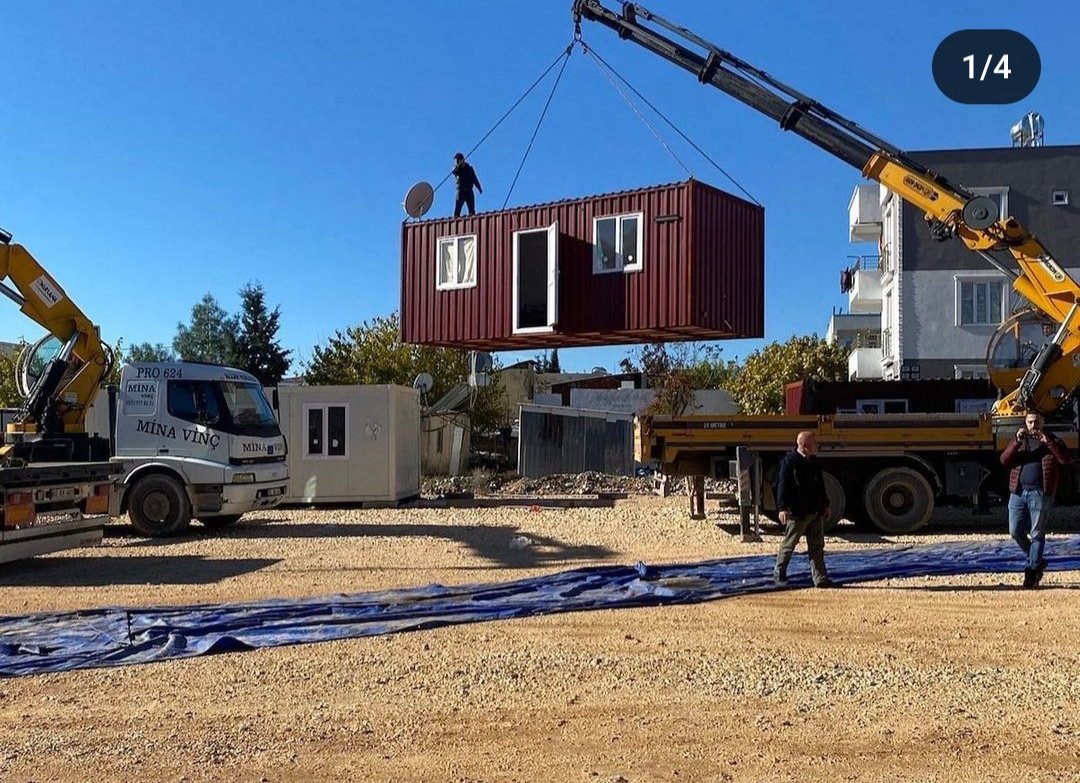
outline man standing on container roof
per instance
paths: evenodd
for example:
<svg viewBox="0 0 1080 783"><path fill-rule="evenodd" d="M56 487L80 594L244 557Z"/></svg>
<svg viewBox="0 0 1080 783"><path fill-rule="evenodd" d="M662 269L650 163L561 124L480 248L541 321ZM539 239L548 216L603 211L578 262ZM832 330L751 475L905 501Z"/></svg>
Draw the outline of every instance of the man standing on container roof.
<svg viewBox="0 0 1080 783"><path fill-rule="evenodd" d="M812 431L802 431L797 436L796 449L789 452L780 464L776 488L776 500L780 521L785 524L785 533L778 552L774 572L774 582L779 586L787 586L787 568L799 539L806 534L813 583L816 587L827 588L838 587L828 576L824 559L824 521L831 513L821 468L816 455L817 451L816 434Z"/></svg>
<svg viewBox="0 0 1080 783"><path fill-rule="evenodd" d="M454 216L459 218L463 204L467 206L469 215L475 214L475 197L472 189L474 185L479 193L483 192L475 171L471 165L465 161L464 155L459 152L454 155L455 164L453 169L453 173L456 179L456 196Z"/></svg>

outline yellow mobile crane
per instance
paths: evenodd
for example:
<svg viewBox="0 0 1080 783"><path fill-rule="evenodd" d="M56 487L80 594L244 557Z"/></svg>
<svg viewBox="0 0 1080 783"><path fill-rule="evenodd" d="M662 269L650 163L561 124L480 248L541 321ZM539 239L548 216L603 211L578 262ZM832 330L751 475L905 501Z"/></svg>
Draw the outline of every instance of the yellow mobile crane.
<svg viewBox="0 0 1080 783"><path fill-rule="evenodd" d="M85 413L112 361L111 352L100 341L97 329L24 248L11 242L11 235L0 229L0 291L63 343L62 351L48 363L35 382L15 422L8 425L0 460L0 564L64 549L95 545L101 541L113 497L114 483L123 466L108 459L108 441L88 438L84 428ZM15 288L2 282L10 278Z"/></svg>
<svg viewBox="0 0 1080 783"><path fill-rule="evenodd" d="M2 455L32 461L83 461L108 458L108 443L103 439L89 438L85 431L86 412L113 363L112 351L101 341L99 330L23 246L11 243L11 234L0 230L0 292L16 303L25 314L47 330L46 339L58 339L63 347L46 365L30 388L17 420L7 426ZM20 364L29 363L44 339L26 349ZM3 280L10 280L15 288L7 284Z"/></svg>
<svg viewBox="0 0 1080 783"><path fill-rule="evenodd" d="M815 429L829 469L826 476L835 522L843 515L868 519L887 532L909 532L927 523L936 498L970 497L980 503L1001 473L996 452L1015 431L1017 418L1029 411L1040 411L1052 421L1065 415L1080 385L1080 288L1042 243L1011 216L999 215L997 202L941 177L869 131L696 34L634 3L622 2L620 11L610 10L599 0L574 0L572 11L578 35L582 21L596 22L694 75L702 83L716 88L775 120L781 129L795 133L852 166L922 211L935 241L959 241L1012 280L1013 289L1032 305L1004 322L988 346L989 377L1003 393L990 416L892 414L808 417L780 416L728 416L640 417L635 434L639 461L658 460L666 473L697 476L724 473L740 445L757 453L758 471L768 475L800 429ZM1078 442L1072 422L1051 424L1073 449ZM760 500L768 513L773 500L766 480ZM1032 351L1030 337L1045 334L1053 337ZM1061 492L1071 494L1076 476Z"/></svg>
<svg viewBox="0 0 1080 783"><path fill-rule="evenodd" d="M7 427L0 465L0 491L26 508L0 518L0 562L100 539L104 519L127 513L134 528L147 537L180 535L194 518L211 529L234 523L251 510L275 506L284 498L288 477L285 441L258 379L243 370L198 362L129 362L121 369L119 389L101 388L115 361L111 350L100 339L99 330L23 246L11 243L11 235L0 231L0 291L48 331L46 336L25 351L20 366L27 397L15 421ZM85 534L87 522L80 520L82 535L65 538L63 526L48 527L57 515L41 514L62 500L74 515L108 515L94 520L92 535ZM59 340L61 348L42 368L35 358L47 340ZM38 484L29 492L17 491L20 470L31 471ZM87 413L97 403L95 423L88 428ZM62 486L67 477L82 477L78 486ZM4 547L9 537L20 546Z"/></svg>

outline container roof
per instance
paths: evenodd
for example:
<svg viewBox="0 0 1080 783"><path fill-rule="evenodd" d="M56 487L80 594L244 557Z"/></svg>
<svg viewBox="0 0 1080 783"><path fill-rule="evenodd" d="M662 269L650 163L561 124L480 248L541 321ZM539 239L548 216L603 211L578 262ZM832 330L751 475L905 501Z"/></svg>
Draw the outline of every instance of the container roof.
<svg viewBox="0 0 1080 783"><path fill-rule="evenodd" d="M701 180L692 177L685 180L656 184L635 188L581 196L570 197L531 204L511 206L504 209L495 209L476 212L474 216L464 214L456 218L450 215L420 219L407 218L403 222L407 225L421 225L449 220L462 219L494 214L508 214L540 208L586 202L604 198L620 197L693 185L709 189L752 206L757 205Z"/></svg>

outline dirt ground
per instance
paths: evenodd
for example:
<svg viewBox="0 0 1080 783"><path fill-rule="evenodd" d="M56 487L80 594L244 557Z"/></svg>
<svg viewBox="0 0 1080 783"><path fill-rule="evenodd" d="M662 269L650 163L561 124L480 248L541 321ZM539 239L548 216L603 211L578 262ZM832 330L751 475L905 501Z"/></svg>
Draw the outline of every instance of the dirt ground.
<svg viewBox="0 0 1080 783"><path fill-rule="evenodd" d="M1020 591L1018 574L900 580L852 585L837 591L796 590L725 599L691 606L600 611L466 625L404 634L0 681L0 780L5 781L467 781L1080 781L1080 574L1049 572L1040 591ZM125 525L111 529L103 545L5 566L0 573L0 614L121 604L151 605L308 596L415 585L508 580L590 564L692 561L739 554L775 552L779 531L770 525L761 544L744 544L733 536L732 517L689 520L685 498L638 497L609 508L527 509L281 510L249 518L227 532L193 534L167 543L139 539ZM843 532L828 539L827 551L915 542L1003 538L1001 516L976 523L959 514L929 533L905 538ZM1055 536L1080 533L1076 520L1063 510L1054 517ZM508 545L519 534L534 542L522 551Z"/></svg>

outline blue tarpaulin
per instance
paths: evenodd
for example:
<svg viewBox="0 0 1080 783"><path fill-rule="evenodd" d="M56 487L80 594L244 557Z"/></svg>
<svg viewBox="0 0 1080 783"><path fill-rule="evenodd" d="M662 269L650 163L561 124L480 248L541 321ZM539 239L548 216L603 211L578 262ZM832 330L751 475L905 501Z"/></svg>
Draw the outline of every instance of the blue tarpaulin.
<svg viewBox="0 0 1080 783"><path fill-rule="evenodd" d="M370 636L457 624L562 612L693 603L775 589L772 583L772 555L728 558L690 564L589 567L510 582L453 586L432 585L416 588L325 597L230 604L148 608L108 608L58 613L41 613L0 618L0 677L152 662L231 651ZM1025 566L1022 554L1011 538L991 543L966 542L826 553L830 575L837 581L849 583L908 577L1021 572ZM1080 570L1080 536L1049 539L1047 547L1048 572ZM810 584L805 553L796 553L788 574L792 588Z"/></svg>

